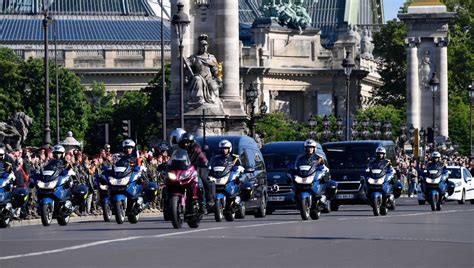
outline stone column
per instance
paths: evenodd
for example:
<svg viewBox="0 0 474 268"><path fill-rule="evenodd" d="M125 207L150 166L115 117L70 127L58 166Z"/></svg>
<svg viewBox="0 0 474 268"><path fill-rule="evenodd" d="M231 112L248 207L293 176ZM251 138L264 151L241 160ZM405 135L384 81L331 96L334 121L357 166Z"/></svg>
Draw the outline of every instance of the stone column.
<svg viewBox="0 0 474 268"><path fill-rule="evenodd" d="M276 102L276 98L278 95L278 91L276 90L270 90L269 93L270 100L268 104L269 108L269 112L275 112L277 111Z"/></svg>
<svg viewBox="0 0 474 268"><path fill-rule="evenodd" d="M439 72L440 85L439 86L439 110L438 114L440 135L447 137L449 136L448 120L448 64L447 47L448 43L447 38L440 38L435 41L439 50L439 62L438 64L439 68L438 72Z"/></svg>
<svg viewBox="0 0 474 268"><path fill-rule="evenodd" d="M241 99L239 95L239 58L240 54L239 47L239 8L238 1L216 1L217 6L216 19L216 46L218 50L217 56L218 60L223 61L223 71L224 75L223 80L223 89L221 92L221 97L223 100L225 112L235 115L243 114Z"/></svg>
<svg viewBox="0 0 474 268"><path fill-rule="evenodd" d="M417 55L418 51L417 46L419 42L416 38L407 38L405 42L406 42L407 54L407 97L408 101L407 114L407 120L408 124L413 124L414 128L421 128L420 107L421 102L420 97L420 93L418 71L418 57Z"/></svg>

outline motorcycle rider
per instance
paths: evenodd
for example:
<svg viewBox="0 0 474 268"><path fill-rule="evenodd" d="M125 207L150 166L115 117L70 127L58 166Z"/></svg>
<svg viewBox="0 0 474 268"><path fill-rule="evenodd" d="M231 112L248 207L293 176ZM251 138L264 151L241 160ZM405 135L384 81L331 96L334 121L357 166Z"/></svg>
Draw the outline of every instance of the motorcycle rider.
<svg viewBox="0 0 474 268"><path fill-rule="evenodd" d="M141 164L141 159L138 155L137 151L135 149L136 144L133 140L129 139L127 139L122 142L123 153L119 161L123 159L127 159L130 165L135 165L140 166Z"/></svg>
<svg viewBox="0 0 474 268"><path fill-rule="evenodd" d="M305 153L297 157L294 169L296 170L298 165L313 165L314 162L318 166L318 170L327 169L328 171L328 169L325 165L323 160L323 156L317 152L316 151L316 147L317 143L313 140L311 139L307 139L304 143Z"/></svg>
<svg viewBox="0 0 474 268"><path fill-rule="evenodd" d="M196 169L202 182L204 190L204 195L207 202L208 209L214 206L214 198L211 191L212 190L210 184L208 180L209 171L208 166L208 160L204 152L199 144L195 140L194 135L188 133L184 133L181 138L178 144L180 148L186 150L189 156L191 163Z"/></svg>
<svg viewBox="0 0 474 268"><path fill-rule="evenodd" d="M170 148L169 146L170 155L177 149L179 148L179 143L182 137L186 132L184 129L180 128L176 128L175 131L174 129L170 135Z"/></svg>
<svg viewBox="0 0 474 268"><path fill-rule="evenodd" d="M442 171L443 175L442 177L448 178L448 172L447 168L445 164L441 159L441 155L438 151L434 151L431 155L431 158L426 167L424 171L424 176L429 176L429 170L435 170ZM444 190L441 194L444 196L445 192ZM424 191L424 188L422 183L422 191Z"/></svg>
<svg viewBox="0 0 474 268"><path fill-rule="evenodd" d="M220 151L219 155L214 156L219 163L225 163L228 165L237 166L241 166L241 162L238 155L232 154L232 143L228 140L225 139L220 141L218 146Z"/></svg>
<svg viewBox="0 0 474 268"><path fill-rule="evenodd" d="M387 177L388 175L391 179L391 183L393 184L393 180L395 172L395 171L391 164L391 160L385 159L386 154L386 150L384 147L380 146L376 148L376 157L375 159L370 161L368 165L369 168L377 167L382 169L386 171Z"/></svg>

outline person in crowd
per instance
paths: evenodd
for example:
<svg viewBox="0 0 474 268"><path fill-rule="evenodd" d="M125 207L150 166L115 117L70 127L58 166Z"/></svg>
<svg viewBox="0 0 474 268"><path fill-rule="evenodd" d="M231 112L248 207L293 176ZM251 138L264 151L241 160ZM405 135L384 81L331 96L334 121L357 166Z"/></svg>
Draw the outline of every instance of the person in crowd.
<svg viewBox="0 0 474 268"><path fill-rule="evenodd" d="M408 189L408 197L410 197L415 194L416 190L416 186L418 182L418 173L415 167L415 162L413 161L411 161L407 171Z"/></svg>

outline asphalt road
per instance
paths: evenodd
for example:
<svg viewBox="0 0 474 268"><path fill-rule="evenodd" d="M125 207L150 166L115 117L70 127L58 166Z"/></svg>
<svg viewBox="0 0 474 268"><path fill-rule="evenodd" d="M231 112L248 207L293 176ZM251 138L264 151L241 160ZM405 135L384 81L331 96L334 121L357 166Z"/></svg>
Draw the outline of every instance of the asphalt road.
<svg viewBox="0 0 474 268"><path fill-rule="evenodd" d="M320 220L303 222L297 211L281 211L260 220L249 215L244 219L233 222L216 223L209 214L198 229L184 228L180 230L173 229L170 222L166 222L159 218L144 218L137 225L97 222L72 223L63 228L55 224L49 227L34 226L0 229L0 268L13 267L221 267L427 267L474 267L474 204L459 205L451 202L445 205L441 212L431 212L428 206L418 206L415 199L402 198L398 200L397 210L389 212L387 216L373 217L369 206L342 206L339 211L321 215Z"/></svg>

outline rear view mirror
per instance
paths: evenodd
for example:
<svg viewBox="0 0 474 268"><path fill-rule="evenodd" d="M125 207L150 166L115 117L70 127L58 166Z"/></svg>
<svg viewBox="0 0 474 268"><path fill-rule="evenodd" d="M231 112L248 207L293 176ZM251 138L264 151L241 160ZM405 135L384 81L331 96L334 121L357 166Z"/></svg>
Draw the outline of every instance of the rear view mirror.
<svg viewBox="0 0 474 268"><path fill-rule="evenodd" d="M245 173L251 173L255 171L255 168L251 167L247 167L246 169L245 167Z"/></svg>

